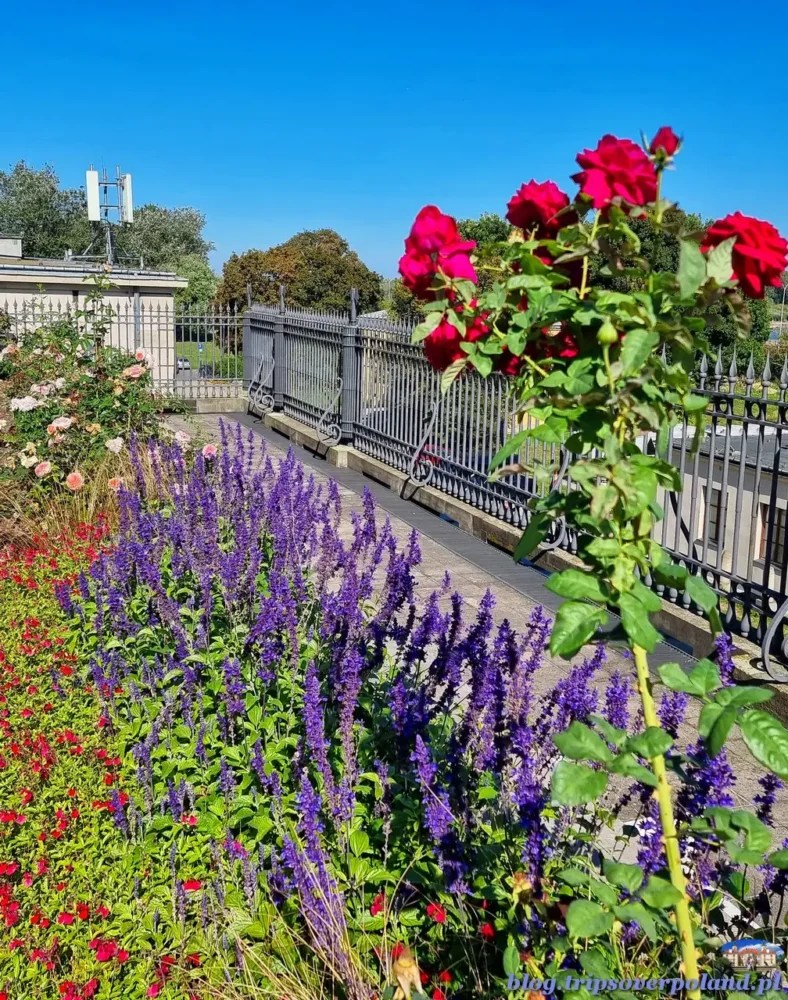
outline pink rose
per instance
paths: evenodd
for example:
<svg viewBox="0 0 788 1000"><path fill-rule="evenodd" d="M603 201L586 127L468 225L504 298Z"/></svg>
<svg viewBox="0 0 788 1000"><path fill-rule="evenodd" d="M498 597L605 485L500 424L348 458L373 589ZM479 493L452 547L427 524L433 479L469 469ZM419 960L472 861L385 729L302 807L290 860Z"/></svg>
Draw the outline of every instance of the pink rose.
<svg viewBox="0 0 788 1000"><path fill-rule="evenodd" d="M135 364L124 369L120 374L124 377L132 379L137 379L141 377L145 374L145 369L143 365Z"/></svg>
<svg viewBox="0 0 788 1000"><path fill-rule="evenodd" d="M681 146L681 138L668 126L664 126L659 129L650 143L649 150L652 155L667 158L674 156Z"/></svg>
<svg viewBox="0 0 788 1000"><path fill-rule="evenodd" d="M84 478L80 472L75 470L68 474L65 481L67 488L73 492L76 492L83 488L84 484Z"/></svg>
<svg viewBox="0 0 788 1000"><path fill-rule="evenodd" d="M577 155L577 162L583 169L572 177L580 186L581 193L591 200L594 208L602 209L614 202L622 202L632 206L643 206L656 200L656 168L643 149L631 140L618 138L609 134L602 137L596 149L587 149Z"/></svg>
<svg viewBox="0 0 788 1000"><path fill-rule="evenodd" d="M414 222L410 234L406 242L406 250L410 252L428 254L438 251L445 245L459 240L459 234L455 220L450 216L443 213L436 206L428 205L421 209Z"/></svg>
<svg viewBox="0 0 788 1000"><path fill-rule="evenodd" d="M525 232L536 229L536 238L552 238L557 234L561 227L576 219L575 213L558 215L569 206L569 198L553 181L539 182L533 180L523 184L508 202L507 220Z"/></svg>
<svg viewBox="0 0 788 1000"><path fill-rule="evenodd" d="M37 478L42 478L50 474L52 467L51 463L47 461L41 461L34 467L34 473Z"/></svg>
<svg viewBox="0 0 788 1000"><path fill-rule="evenodd" d="M202 449L202 456L207 460L213 460L217 456L218 450L216 444L206 444Z"/></svg>

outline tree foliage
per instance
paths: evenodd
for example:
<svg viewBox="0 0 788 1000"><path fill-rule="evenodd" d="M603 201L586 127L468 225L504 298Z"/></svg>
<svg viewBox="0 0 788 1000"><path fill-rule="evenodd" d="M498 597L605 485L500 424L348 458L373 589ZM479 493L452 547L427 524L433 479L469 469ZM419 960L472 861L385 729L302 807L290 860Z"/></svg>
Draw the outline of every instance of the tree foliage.
<svg viewBox="0 0 788 1000"><path fill-rule="evenodd" d="M378 309L381 295L381 277L367 267L344 238L331 229L300 232L283 243L265 250L251 250L239 255L233 254L225 264L217 295L221 303L241 307L247 300L247 283L256 301L272 304L278 301L278 284L285 284L287 304L308 308L345 311L348 307L350 288L358 288L360 311Z"/></svg>
<svg viewBox="0 0 788 1000"><path fill-rule="evenodd" d="M177 273L179 277L187 279L189 283L187 288L178 290L175 295L176 302L185 306L197 306L204 307L214 300L218 284L218 278L204 257L197 254L187 254L168 266Z"/></svg>
<svg viewBox="0 0 788 1000"><path fill-rule="evenodd" d="M27 257L63 258L68 250L83 254L95 239L96 252L100 254L104 245L99 223L88 222L85 191L79 188L61 188L58 176L50 165L36 170L22 160L6 172L0 171L0 233L22 237L23 254ZM198 281L198 289L185 291L193 300L202 299L208 277L208 253L214 247L204 236L205 216L194 208L169 208L147 203L135 211L135 222L130 226L118 226L113 230L118 257L142 258L145 267L153 269L171 269L190 277L193 273Z"/></svg>

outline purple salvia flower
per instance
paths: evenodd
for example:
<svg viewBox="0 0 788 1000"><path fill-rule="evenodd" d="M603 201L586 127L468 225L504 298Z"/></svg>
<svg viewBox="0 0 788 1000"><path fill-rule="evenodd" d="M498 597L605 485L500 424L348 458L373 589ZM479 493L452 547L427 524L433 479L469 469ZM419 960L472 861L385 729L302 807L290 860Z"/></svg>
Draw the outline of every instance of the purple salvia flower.
<svg viewBox="0 0 788 1000"><path fill-rule="evenodd" d="M609 723L619 729L626 730L630 721L629 702L633 692L631 679L616 670L611 676L608 682L605 693L605 703L603 714Z"/></svg>

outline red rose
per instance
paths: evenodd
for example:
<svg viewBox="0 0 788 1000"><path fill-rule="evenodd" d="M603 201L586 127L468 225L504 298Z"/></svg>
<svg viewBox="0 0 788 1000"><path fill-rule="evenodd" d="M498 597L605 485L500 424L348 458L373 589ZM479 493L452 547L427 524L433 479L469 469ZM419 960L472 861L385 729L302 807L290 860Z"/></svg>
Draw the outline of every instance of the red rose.
<svg viewBox="0 0 788 1000"><path fill-rule="evenodd" d="M437 922L443 924L446 919L446 913L444 908L438 904L434 903L430 903L426 908L427 915Z"/></svg>
<svg viewBox="0 0 788 1000"><path fill-rule="evenodd" d="M73 915L66 912L62 912L58 915L57 920L57 924L68 926L74 923L76 918Z"/></svg>
<svg viewBox="0 0 788 1000"><path fill-rule="evenodd" d="M466 356L460 347L461 339L459 332L448 320L443 319L436 329L425 338L424 345L425 356L430 364L439 371L443 371L455 361Z"/></svg>
<svg viewBox="0 0 788 1000"><path fill-rule="evenodd" d="M473 343L484 339L490 332L490 328L485 321L489 314L485 312L474 317L470 325L467 327L464 339L469 343Z"/></svg>
<svg viewBox="0 0 788 1000"><path fill-rule="evenodd" d="M523 363L522 358L512 353L508 348L504 348L503 352L495 358L494 365L495 370L508 377L514 377L518 375L521 369Z"/></svg>
<svg viewBox="0 0 788 1000"><path fill-rule="evenodd" d="M434 298L434 293L429 289L435 276L436 270L435 264L430 256L424 254L406 253L399 261L399 272L405 285L417 298L424 299Z"/></svg>
<svg viewBox="0 0 788 1000"><path fill-rule="evenodd" d="M200 880L194 879L190 879L183 882L183 889L188 892L201 890L202 884Z"/></svg>
<svg viewBox="0 0 788 1000"><path fill-rule="evenodd" d="M90 998L94 996L100 984L98 979L93 978L84 985L82 991L84 998Z"/></svg>
<svg viewBox="0 0 788 1000"><path fill-rule="evenodd" d="M380 893L375 896L369 909L370 915L374 917L383 911L385 906L385 893Z"/></svg>
<svg viewBox="0 0 788 1000"><path fill-rule="evenodd" d="M483 937L487 939L491 939L495 936L495 931L493 925L487 921L480 926L480 932Z"/></svg>
<svg viewBox="0 0 788 1000"><path fill-rule="evenodd" d="M649 149L652 155L669 158L675 155L681 144L681 140L669 126L663 126L657 132L651 142Z"/></svg>
<svg viewBox="0 0 788 1000"><path fill-rule="evenodd" d="M475 283L478 279L476 272L470 260L470 254L476 246L475 241L464 241L446 245L438 254L437 266L439 271L450 280L469 280Z"/></svg>
<svg viewBox="0 0 788 1000"><path fill-rule="evenodd" d="M460 238L455 219L441 212L436 206L428 205L421 209L416 217L406 244L406 250L418 253L429 254L437 251L447 244L455 242Z"/></svg>
<svg viewBox="0 0 788 1000"><path fill-rule="evenodd" d="M654 165L642 148L630 140L617 138L611 135L604 135L595 150L586 149L577 156L577 162L583 169L572 177L580 186L581 193L590 199L594 208L603 209L616 200L634 206L642 206L656 200L656 171Z"/></svg>
<svg viewBox="0 0 788 1000"><path fill-rule="evenodd" d="M439 988L435 988L432 993L432 1000L446 1000L446 996L444 992Z"/></svg>
<svg viewBox="0 0 788 1000"><path fill-rule="evenodd" d="M555 236L562 226L571 221L566 217L557 215L569 206L569 198L553 181L539 182L533 180L523 184L508 203L507 220L524 231L535 229L537 238L550 238Z"/></svg>
<svg viewBox="0 0 788 1000"><path fill-rule="evenodd" d="M753 298L764 298L766 285L780 287L782 274L788 265L788 243L771 224L736 212L711 224L701 245L701 250L706 251L732 237L736 238L732 256L733 274L745 294Z"/></svg>
<svg viewBox="0 0 788 1000"><path fill-rule="evenodd" d="M400 941L392 947L391 952L391 956L392 960L396 960L401 957L404 952L405 946Z"/></svg>
<svg viewBox="0 0 788 1000"><path fill-rule="evenodd" d="M452 983L452 974L447 970L443 970L438 974L438 979L441 983L448 984Z"/></svg>

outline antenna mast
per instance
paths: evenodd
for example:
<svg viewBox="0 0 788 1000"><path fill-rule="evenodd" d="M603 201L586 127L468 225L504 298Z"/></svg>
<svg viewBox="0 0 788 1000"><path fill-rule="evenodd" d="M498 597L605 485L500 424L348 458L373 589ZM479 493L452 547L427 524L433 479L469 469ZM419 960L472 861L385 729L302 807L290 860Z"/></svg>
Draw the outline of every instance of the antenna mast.
<svg viewBox="0 0 788 1000"><path fill-rule="evenodd" d="M133 221L132 179L130 173L122 174L120 168L116 166L116 180L109 180L106 168L102 168L101 178L92 165L86 172L87 213L89 221L100 223L103 232L104 254L92 253L99 240L98 235L83 254L75 255L74 259L83 260L104 260L111 266L119 259L137 261L128 257L118 258L112 227L119 224L131 225ZM141 258L138 266L143 267Z"/></svg>

